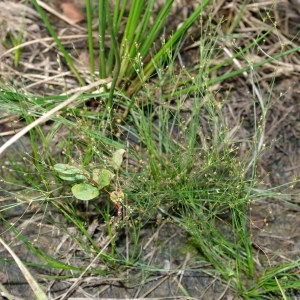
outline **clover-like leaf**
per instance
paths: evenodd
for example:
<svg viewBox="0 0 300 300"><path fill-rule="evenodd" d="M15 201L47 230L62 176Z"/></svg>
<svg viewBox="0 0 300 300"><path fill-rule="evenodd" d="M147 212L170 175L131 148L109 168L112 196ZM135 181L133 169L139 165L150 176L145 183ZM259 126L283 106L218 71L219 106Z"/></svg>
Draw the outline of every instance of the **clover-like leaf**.
<svg viewBox="0 0 300 300"><path fill-rule="evenodd" d="M75 175L81 172L82 171L78 168L74 166L66 164L55 164L54 167L55 170L60 173L66 175Z"/></svg>
<svg viewBox="0 0 300 300"><path fill-rule="evenodd" d="M73 194L77 199L87 201L91 200L95 198L99 195L99 189L87 183L81 183L73 186L72 189L71 188Z"/></svg>
<svg viewBox="0 0 300 300"><path fill-rule="evenodd" d="M97 182L97 188L100 190L106 186L108 186L115 175L110 171L106 169L94 169L93 172L93 180Z"/></svg>
<svg viewBox="0 0 300 300"><path fill-rule="evenodd" d="M58 174L61 179L68 181L79 181L86 180L86 176L82 174L82 170L74 166L66 164L56 164L55 163L54 168L59 174Z"/></svg>
<svg viewBox="0 0 300 300"><path fill-rule="evenodd" d="M122 164L123 160L123 156L126 151L123 149L119 149L115 151L112 156L111 163L112 167L116 170L119 170Z"/></svg>

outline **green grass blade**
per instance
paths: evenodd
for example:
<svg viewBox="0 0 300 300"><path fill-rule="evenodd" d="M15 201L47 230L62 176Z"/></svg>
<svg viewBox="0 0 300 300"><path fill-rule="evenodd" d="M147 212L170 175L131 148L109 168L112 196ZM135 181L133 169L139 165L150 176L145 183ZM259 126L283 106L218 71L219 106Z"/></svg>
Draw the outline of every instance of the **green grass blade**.
<svg viewBox="0 0 300 300"><path fill-rule="evenodd" d="M276 60L293 53L300 51L300 46L294 47L286 51L275 54L271 57L265 58L255 63L248 62L248 65L244 67L216 77L206 81L205 83L207 87L214 85L223 81L237 76L249 71L263 66L268 63ZM261 40L265 38L272 30L266 32L262 35L255 41L247 46L231 57L225 60L219 64L211 68L207 72L209 74L216 70L220 69L223 66L233 61L233 59L241 57L246 53L246 51L250 49ZM197 91L198 87L194 85L188 84L188 88L184 88L179 91L172 94L172 96L184 93L193 92ZM166 95L167 98L171 95ZM184 83L187 84L187 82Z"/></svg>
<svg viewBox="0 0 300 300"><path fill-rule="evenodd" d="M168 2L164 5L162 9L159 13L149 31L146 30L150 19L153 5L155 1L150 1L142 18L138 28L133 42L129 50L129 59L133 62L138 59L137 52L142 59L148 55L150 50L158 36L169 14L172 4L174 0L168 0ZM122 71L126 73L126 77L130 78L135 71L135 69L127 60L128 64L124 65L123 69L121 70L121 74L123 74Z"/></svg>
<svg viewBox="0 0 300 300"><path fill-rule="evenodd" d="M37 2L37 0L32 0L34 5L36 9L40 15L46 27L51 35L55 41L59 49L62 53L69 67L72 72L76 77L78 81L81 85L84 85L85 83L84 79L82 78L77 70L78 69L74 66L72 58L71 58L65 48L62 44L55 31L44 13L42 9Z"/></svg>
<svg viewBox="0 0 300 300"><path fill-rule="evenodd" d="M136 30L138 26L142 12L145 2L144 0L133 0L130 10L123 38L122 43L125 47L121 49L121 54L123 55L127 53L128 52L127 47L130 48L134 40L134 37L136 33Z"/></svg>
<svg viewBox="0 0 300 300"><path fill-rule="evenodd" d="M156 64L160 61L165 58L166 52L167 54L170 49L174 49L175 46L183 36L185 33L201 14L204 10L206 6L210 3L210 0L204 0L201 4L173 35L163 46L156 54L153 59L148 63L144 69L144 74L145 78L149 78L154 71L155 69L155 64ZM140 78L136 78L132 84L134 88L128 91L128 94L132 94L142 86L143 82L141 82Z"/></svg>
<svg viewBox="0 0 300 300"><path fill-rule="evenodd" d="M141 54L142 57L146 56L147 52L148 53L154 42L157 38L168 16L174 0L168 0L168 2L164 4L164 5L155 19L152 26L147 34L147 37L143 39L143 42L139 50Z"/></svg>
<svg viewBox="0 0 300 300"><path fill-rule="evenodd" d="M111 46L114 52L115 61L115 65L113 73L112 83L110 89L108 103L107 109L108 109L110 114L112 111L113 103L113 99L115 88L116 87L119 76L121 65L120 51L119 48L117 38L117 32L115 27L115 23L113 23L113 19L110 13L110 12L106 15L109 17L108 20L111 38Z"/></svg>
<svg viewBox="0 0 300 300"><path fill-rule="evenodd" d="M93 10L92 5L90 0L86 0L86 10L87 20L88 38L89 55L90 73L93 81L95 78L95 73L94 54L93 37L92 20L93 14ZM99 23L100 25L100 20Z"/></svg>
<svg viewBox="0 0 300 300"><path fill-rule="evenodd" d="M256 63L253 63L249 62L249 65L245 67L217 77L213 79L208 81L208 85L210 86L223 81L230 78L234 77L243 73L259 67L263 66L269 62L271 62L288 55L294 52L300 51L300 46L299 46L288 50L281 53L275 54L273 57L269 57L265 59L263 59Z"/></svg>
<svg viewBox="0 0 300 300"><path fill-rule="evenodd" d="M137 31L135 35L134 44L136 43L139 45L139 52L141 52L141 48L142 46L148 46L148 50L151 47L152 47L152 43L151 42L150 46L146 45L146 41L150 38L150 34L147 31L148 24L149 24L152 11L155 0L152 0L148 2L146 9ZM154 21L152 28L158 25L156 21ZM153 42L157 36L158 32L157 32L152 40ZM134 47L131 47L133 51L138 48L134 45ZM165 14L164 19L165 20L166 19L166 15ZM132 53L131 57L134 57ZM165 4L164 8L167 5ZM142 44L140 46L139 42L140 43ZM142 43L140 42L143 41Z"/></svg>
<svg viewBox="0 0 300 300"><path fill-rule="evenodd" d="M98 13L99 25L98 29L99 33L99 70L100 78L106 78L106 66L105 45L105 40L106 24L107 6L107 1L105 0L99 0L99 6Z"/></svg>
<svg viewBox="0 0 300 300"><path fill-rule="evenodd" d="M130 54L132 47L136 47L135 43L134 45L135 36L142 13L145 1L143 0L133 0L127 21L120 48L120 55L122 58L120 70L120 79L122 79L127 71L129 65L132 58L133 58Z"/></svg>

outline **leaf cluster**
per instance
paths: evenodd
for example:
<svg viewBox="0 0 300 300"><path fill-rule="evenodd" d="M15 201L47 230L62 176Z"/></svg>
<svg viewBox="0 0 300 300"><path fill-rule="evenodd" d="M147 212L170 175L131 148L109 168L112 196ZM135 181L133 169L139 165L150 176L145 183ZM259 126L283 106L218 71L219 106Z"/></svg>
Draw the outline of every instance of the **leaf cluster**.
<svg viewBox="0 0 300 300"><path fill-rule="evenodd" d="M99 196L101 190L110 185L111 181L115 178L115 174L109 170L105 168L97 168L93 169L91 173L85 170L72 165L59 163L54 165L54 169L58 174L61 179L68 181L74 184L71 189L73 195L79 200L89 201ZM113 154L110 163L113 169L117 172L120 168L122 164L125 151L124 149L117 149ZM116 193L112 191L110 199L115 202L120 198L125 198L120 196L116 197Z"/></svg>

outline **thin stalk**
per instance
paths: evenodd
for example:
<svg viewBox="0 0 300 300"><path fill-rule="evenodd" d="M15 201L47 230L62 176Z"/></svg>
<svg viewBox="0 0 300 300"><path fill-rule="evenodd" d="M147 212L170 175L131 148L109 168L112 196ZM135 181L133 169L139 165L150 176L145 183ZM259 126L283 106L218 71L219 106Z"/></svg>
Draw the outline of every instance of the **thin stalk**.
<svg viewBox="0 0 300 300"><path fill-rule="evenodd" d="M210 86L217 83L241 74L241 73L249 71L249 70L257 68L266 64L269 62L270 62L292 53L295 52L300 51L300 46L293 48L284 52L276 54L272 57L269 57L258 62L253 64L250 64L247 66L238 70L230 72L229 74L225 74L221 76L219 76L209 81L208 82L209 87ZM211 70L212 69L208 70L211 71Z"/></svg>
<svg viewBox="0 0 300 300"><path fill-rule="evenodd" d="M127 1L122 1L123 5L121 7L120 4L120 0L116 0L116 3L114 13L114 22L116 26L116 31L119 32L121 22L123 19L124 14L126 6Z"/></svg>
<svg viewBox="0 0 300 300"><path fill-rule="evenodd" d="M149 54L149 50L153 45L158 36L159 32L161 31L162 27L165 22L171 8L172 4L174 0L170 0L164 5L162 9L159 13L149 31L146 30L151 16L152 10L154 4L154 0L148 2L148 4L139 26L136 31L135 35L134 40L131 44L128 55L130 60L134 60L139 51L139 56L143 59ZM127 65L127 68L123 70L126 72L126 77L130 78L135 71L135 67Z"/></svg>
<svg viewBox="0 0 300 300"><path fill-rule="evenodd" d="M135 36L141 16L145 1L143 0L133 0L126 25L124 34L122 40L120 51L120 55L122 58L122 63L120 69L120 78L123 78L125 73L127 73L128 65L131 62L129 61L133 58L130 56L130 51L132 47L137 47L134 43Z"/></svg>
<svg viewBox="0 0 300 300"><path fill-rule="evenodd" d="M144 57L149 51L149 50L152 46L166 20L167 16L168 16L172 5L174 1L175 0L169 0L163 7L161 10L153 23L153 25L150 29L147 35L147 38L145 38L139 50L142 56Z"/></svg>
<svg viewBox="0 0 300 300"><path fill-rule="evenodd" d="M121 66L120 51L118 45L117 38L117 34L115 26L115 23L114 23L110 13L107 14L108 18L109 17L108 21L111 37L111 39L112 47L114 51L115 61L115 65L113 75L112 82L109 93L108 103L108 107L106 107L110 110L110 114L112 112L114 92L119 75L120 70Z"/></svg>
<svg viewBox="0 0 300 300"><path fill-rule="evenodd" d="M88 37L89 56L90 71L93 82L95 78L95 74L94 55L93 36L92 22L93 10L90 0L86 0L86 11L87 19Z"/></svg>
<svg viewBox="0 0 300 300"><path fill-rule="evenodd" d="M298 46L283 52L276 54L272 57L270 57L263 59L258 62L251 64L248 65L240 69L229 72L231 73L226 73L220 76L211 79L206 82L207 87L211 86L228 79L232 78L241 74L257 68L262 66L277 59L279 59L292 53L300 51L300 46ZM216 66L213 67L208 70L208 74L218 69L225 64L226 61L228 63L246 51L246 47L248 49L252 47L257 41L256 39L256 42L251 43L251 44L244 48L235 55L229 58ZM194 85L188 85L188 82L184 82L189 86L186 88L182 89L181 88L177 94L176 92L172 94L172 96L178 96L178 93L182 94L195 91L199 88L198 87ZM165 97L167 98L171 95L166 95ZM263 36L258 39L264 38L265 34Z"/></svg>
<svg viewBox="0 0 300 300"><path fill-rule="evenodd" d="M134 38L134 42L131 48L136 49L137 49L135 42L138 44L140 42L139 41L143 40L145 41L149 39L149 34L145 34L147 33L147 28L149 25L150 18L151 16L152 10L154 3L155 0L150 0L143 15L143 19L140 22L140 24ZM144 45L144 42L140 45L137 45L140 50L140 47ZM153 25L151 28L154 26L158 26L157 25L155 21ZM152 42L150 46L151 48L152 44ZM172 0L171 0L172 2L174 1Z"/></svg>
<svg viewBox="0 0 300 300"><path fill-rule="evenodd" d="M243 0L243 1L238 11L238 13L233 22L227 33L232 33L236 28L240 23L241 25L241 20L244 14L245 9L247 4L248 4L248 1L247 0Z"/></svg>
<svg viewBox="0 0 300 300"><path fill-rule="evenodd" d="M274 30L272 29L268 30L268 31L261 35L255 40L239 51L234 55L233 56L226 59L220 63L210 68L208 71L210 73L221 68L222 67L233 61L233 59L240 57L242 57L242 55L246 53L246 51L253 48L258 42L262 40L267 36Z"/></svg>
<svg viewBox="0 0 300 300"><path fill-rule="evenodd" d="M105 46L105 42L106 22L106 16L108 12L107 11L107 0L99 0L99 8L98 12L99 24L98 32L99 30L99 72L100 78L106 78L107 74L106 71L106 67Z"/></svg>
<svg viewBox="0 0 300 300"><path fill-rule="evenodd" d="M144 69L144 74L145 78L149 78L153 72L155 68L153 63L157 62L163 58L168 53L169 49L173 49L175 44L181 39L184 34L188 29L195 21L203 11L205 8L210 2L210 0L204 0L201 4L185 22L164 45L157 53L152 60L148 63ZM136 78L132 84L130 89L127 92L129 96L132 95L136 91L142 86L144 82L141 81L140 78Z"/></svg>
<svg viewBox="0 0 300 300"><path fill-rule="evenodd" d="M85 82L80 75L73 63L73 61L66 50L62 44L55 31L48 20L41 7L38 5L37 0L32 0L34 5L41 17L46 27L58 46L59 49L62 53L70 69L77 79L82 86L85 85Z"/></svg>
<svg viewBox="0 0 300 300"><path fill-rule="evenodd" d="M127 1L122 1L123 5L121 7L120 4L120 0L117 0L114 9L113 17L113 21L108 25L113 24L114 28L115 35L119 32L121 31L120 26L123 19ZM111 48L110 46L110 51L108 57L108 71L110 75L112 73L116 63L118 64L118 60L117 62L116 60L120 59L120 51L118 47L118 57L116 57L116 48L112 46ZM114 42L113 40L112 43L116 42L116 38Z"/></svg>

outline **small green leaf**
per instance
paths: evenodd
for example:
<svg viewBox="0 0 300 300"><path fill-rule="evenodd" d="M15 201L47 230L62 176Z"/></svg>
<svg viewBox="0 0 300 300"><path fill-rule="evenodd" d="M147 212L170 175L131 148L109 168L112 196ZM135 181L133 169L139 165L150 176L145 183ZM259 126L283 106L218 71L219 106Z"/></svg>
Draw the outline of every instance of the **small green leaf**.
<svg viewBox="0 0 300 300"><path fill-rule="evenodd" d="M126 151L123 149L119 149L115 151L112 156L111 163L112 167L116 170L120 170L118 169L120 168L123 161L123 156Z"/></svg>
<svg viewBox="0 0 300 300"><path fill-rule="evenodd" d="M54 169L58 172L67 176L70 175L74 175L82 173L81 169L78 168L71 165L65 164L55 164L54 167Z"/></svg>
<svg viewBox="0 0 300 300"><path fill-rule="evenodd" d="M99 195L99 191L98 188L86 183L81 183L73 186L71 190L72 190L73 195L78 199L87 201L95 198Z"/></svg>
<svg viewBox="0 0 300 300"><path fill-rule="evenodd" d="M64 180L73 182L76 181L82 181L87 180L86 176L80 174L72 175L65 175L59 174L59 177Z"/></svg>
<svg viewBox="0 0 300 300"><path fill-rule="evenodd" d="M100 190L106 186L108 186L115 175L113 173L106 169L94 169L93 172L93 180L97 182L98 185L97 186L99 190Z"/></svg>
<svg viewBox="0 0 300 300"><path fill-rule="evenodd" d="M68 176L59 174L59 177L64 180L66 181L75 182L76 180L76 175L72 175Z"/></svg>
<svg viewBox="0 0 300 300"><path fill-rule="evenodd" d="M54 169L59 173L59 177L64 180L69 181L81 181L86 180L86 176L82 174L83 172L82 170L76 167L66 164L56 164L55 166L54 164Z"/></svg>
<svg viewBox="0 0 300 300"><path fill-rule="evenodd" d="M79 174L75 175L76 182L77 181L87 180L87 177L86 176L81 174Z"/></svg>

